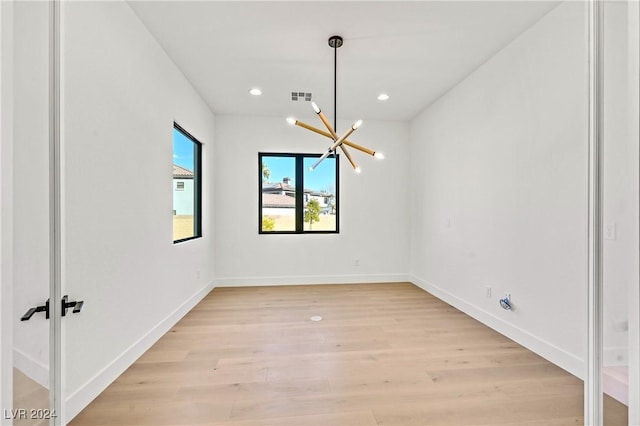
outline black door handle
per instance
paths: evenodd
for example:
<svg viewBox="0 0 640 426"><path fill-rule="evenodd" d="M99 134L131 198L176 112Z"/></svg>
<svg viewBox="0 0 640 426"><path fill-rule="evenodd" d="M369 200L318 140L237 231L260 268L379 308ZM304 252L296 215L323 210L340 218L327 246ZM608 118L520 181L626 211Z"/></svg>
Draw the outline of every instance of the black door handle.
<svg viewBox="0 0 640 426"><path fill-rule="evenodd" d="M83 307L84 301L78 301L68 302L68 295L64 295L62 299L61 310L61 314L62 316L66 316L67 310L68 308L72 308L73 306L73 310L72 313L79 313Z"/></svg>
<svg viewBox="0 0 640 426"><path fill-rule="evenodd" d="M68 302L68 295L66 295L62 298L61 305L61 316L66 316L67 309L73 308L72 313L79 313L82 309L84 301L78 301ZM40 312L45 312L45 318L49 320L50 314L49 304L50 302L48 298L44 305L31 308L21 317L21 321L26 321L30 319L35 313Z"/></svg>
<svg viewBox="0 0 640 426"><path fill-rule="evenodd" d="M45 318L49 320L49 298L44 305L31 308L21 317L21 321L26 321L30 319L37 312L45 312Z"/></svg>

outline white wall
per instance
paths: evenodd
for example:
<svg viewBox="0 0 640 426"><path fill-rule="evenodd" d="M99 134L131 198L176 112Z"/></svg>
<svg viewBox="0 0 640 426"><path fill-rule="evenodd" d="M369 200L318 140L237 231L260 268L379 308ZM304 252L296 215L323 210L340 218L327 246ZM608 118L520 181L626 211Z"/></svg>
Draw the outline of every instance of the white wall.
<svg viewBox="0 0 640 426"><path fill-rule="evenodd" d="M83 312L64 318L65 388L67 399L67 417L71 418L124 370L212 288L214 275L213 259L213 160L214 118L207 106L146 29L125 2L64 2L62 10L63 124L64 173L63 232L63 294L85 301ZM173 184L173 120L203 143L203 238L173 245L172 235Z"/></svg>
<svg viewBox="0 0 640 426"><path fill-rule="evenodd" d="M217 116L216 129L215 190L217 206L215 227L216 231L216 284L221 285L246 285L366 282L406 280L408 271L409 213L408 191L410 186L408 170L408 127L407 123L366 121L351 139L355 142L384 152L388 158L381 162L351 149L352 154L363 170L361 175L356 175L343 155L340 162L340 233L311 235L258 235L258 152L287 152L320 153L328 146L323 137L300 128L288 126L284 117ZM351 122L338 122L338 128L345 129ZM317 117L305 117L303 121L313 124Z"/></svg>
<svg viewBox="0 0 640 426"><path fill-rule="evenodd" d="M582 358L586 347L586 216L587 116L586 43L584 3L574 2L560 5L428 108L412 122L410 153L412 195L411 275L415 283L579 376L583 374ZM516 310L506 311L499 307L498 298L509 292ZM487 298L485 286L492 286L493 298Z"/></svg>

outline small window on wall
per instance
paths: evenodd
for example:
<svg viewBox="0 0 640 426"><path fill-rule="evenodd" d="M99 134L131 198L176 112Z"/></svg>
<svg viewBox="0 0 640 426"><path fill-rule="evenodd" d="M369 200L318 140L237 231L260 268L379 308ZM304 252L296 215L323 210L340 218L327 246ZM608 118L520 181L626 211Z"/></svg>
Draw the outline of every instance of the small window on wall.
<svg viewBox="0 0 640 426"><path fill-rule="evenodd" d="M338 156L325 158L312 172L310 168L318 159L320 154L259 153L259 233L335 233L339 232L338 183Z"/></svg>
<svg viewBox="0 0 640 426"><path fill-rule="evenodd" d="M201 153L202 147L201 143L179 125L174 123L173 136L173 179L175 191L173 191L173 242L177 243L201 237Z"/></svg>

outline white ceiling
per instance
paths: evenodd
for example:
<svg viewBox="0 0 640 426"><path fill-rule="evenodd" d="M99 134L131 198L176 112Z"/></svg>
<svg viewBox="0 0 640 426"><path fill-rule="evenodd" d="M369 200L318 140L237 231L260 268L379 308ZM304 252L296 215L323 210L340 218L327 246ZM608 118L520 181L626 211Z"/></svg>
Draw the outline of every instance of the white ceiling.
<svg viewBox="0 0 640 426"><path fill-rule="evenodd" d="M130 1L132 8L216 114L246 114L266 116L309 116L313 114L308 102L291 102L291 91L313 92L313 99L333 118L333 50L327 43L329 36L336 34L344 38L344 46L338 49L338 116L343 119L409 120L538 20L558 3L542 1L385 1L328 2L302 1L295 2L195 1ZM264 92L259 98L248 94L251 87L258 87ZM382 103L375 98L382 92L389 93L390 100Z"/></svg>

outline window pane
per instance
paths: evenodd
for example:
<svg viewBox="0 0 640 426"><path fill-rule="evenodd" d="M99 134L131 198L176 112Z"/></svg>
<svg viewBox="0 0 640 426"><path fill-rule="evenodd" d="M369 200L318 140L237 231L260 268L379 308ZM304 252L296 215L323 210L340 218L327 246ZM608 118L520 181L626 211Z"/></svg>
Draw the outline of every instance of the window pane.
<svg viewBox="0 0 640 426"><path fill-rule="evenodd" d="M200 144L177 127L174 127L173 140L173 238L175 242L200 236L200 210L199 189L200 181L199 170Z"/></svg>
<svg viewBox="0 0 640 426"><path fill-rule="evenodd" d="M304 231L336 231L337 218L336 175L336 159L329 157L325 159L312 171L308 170L317 160L317 158L309 157L304 157Z"/></svg>
<svg viewBox="0 0 640 426"><path fill-rule="evenodd" d="M295 173L296 169L295 165L295 157L261 156L262 178L262 213L261 232L296 231L296 218Z"/></svg>

